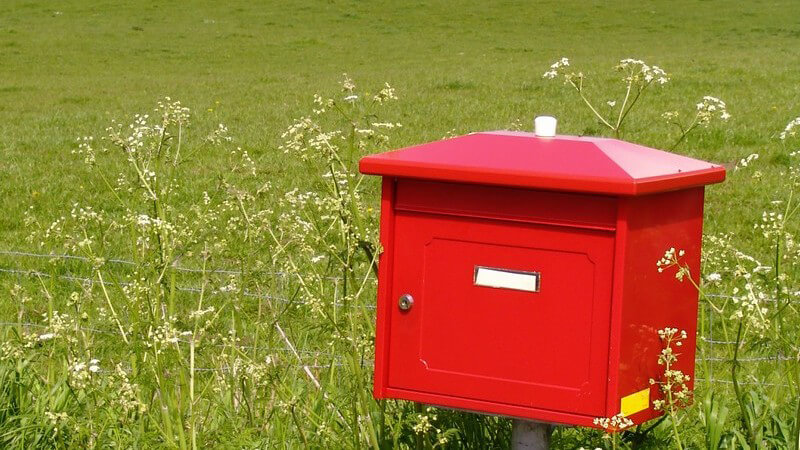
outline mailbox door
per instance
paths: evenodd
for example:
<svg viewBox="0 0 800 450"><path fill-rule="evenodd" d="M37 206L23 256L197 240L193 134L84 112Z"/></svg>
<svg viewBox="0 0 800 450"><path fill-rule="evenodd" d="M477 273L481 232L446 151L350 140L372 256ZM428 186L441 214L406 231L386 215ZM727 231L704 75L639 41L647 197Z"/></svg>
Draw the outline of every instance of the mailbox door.
<svg viewBox="0 0 800 450"><path fill-rule="evenodd" d="M605 405L614 232L399 211L396 217L395 255L389 312L390 320L388 387L392 388L603 417Z"/></svg>

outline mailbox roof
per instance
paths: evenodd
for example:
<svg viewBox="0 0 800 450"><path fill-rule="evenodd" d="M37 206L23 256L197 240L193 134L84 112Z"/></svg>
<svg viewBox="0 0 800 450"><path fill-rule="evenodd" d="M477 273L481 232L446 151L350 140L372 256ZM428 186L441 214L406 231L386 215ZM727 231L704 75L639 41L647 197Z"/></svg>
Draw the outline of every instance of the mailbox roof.
<svg viewBox="0 0 800 450"><path fill-rule="evenodd" d="M725 169L719 165L615 139L590 137L558 136L551 138L536 137L533 133L498 131L471 134L364 157L360 162L360 172L367 174L433 180L615 195L640 195L717 183L725 180Z"/></svg>

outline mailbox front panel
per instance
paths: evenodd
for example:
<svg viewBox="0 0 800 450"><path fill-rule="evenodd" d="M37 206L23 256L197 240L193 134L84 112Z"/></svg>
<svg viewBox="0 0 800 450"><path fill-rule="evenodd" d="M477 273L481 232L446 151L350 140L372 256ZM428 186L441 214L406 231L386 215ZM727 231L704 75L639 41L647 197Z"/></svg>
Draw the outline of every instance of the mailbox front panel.
<svg viewBox="0 0 800 450"><path fill-rule="evenodd" d="M600 417L605 413L614 232L399 211L395 216L395 242L389 308L388 388L450 397Z"/></svg>

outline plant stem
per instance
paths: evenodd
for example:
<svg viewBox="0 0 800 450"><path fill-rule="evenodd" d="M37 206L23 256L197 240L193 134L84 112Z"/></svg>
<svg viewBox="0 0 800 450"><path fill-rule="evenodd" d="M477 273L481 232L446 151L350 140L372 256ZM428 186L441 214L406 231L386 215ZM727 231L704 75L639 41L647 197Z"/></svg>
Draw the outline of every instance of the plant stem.
<svg viewBox="0 0 800 450"><path fill-rule="evenodd" d="M197 450L195 419L194 413L195 393L195 340L193 335L190 341L190 367L189 392L190 396L189 413L189 421L191 433L190 437L192 450Z"/></svg>
<svg viewBox="0 0 800 450"><path fill-rule="evenodd" d="M670 421L672 426L673 434L675 438L676 443L679 450L683 450L683 446L677 426L677 419L672 407L671 408L670 417ZM670 392L670 400L672 396Z"/></svg>
<svg viewBox="0 0 800 450"><path fill-rule="evenodd" d="M584 102L600 121L610 129L615 130L614 126L611 125L594 107L590 102L584 95L582 91L582 88L577 85L572 81L570 80L570 84L576 89L580 97Z"/></svg>
<svg viewBox="0 0 800 450"><path fill-rule="evenodd" d="M632 81L628 81L627 86L626 93L623 102L621 106L615 128L615 131L618 131L622 122L624 116L625 108L627 104L630 94L632 86Z"/></svg>
<svg viewBox="0 0 800 450"><path fill-rule="evenodd" d="M743 319L740 319L738 325L735 343L734 354L732 360L731 376L735 395L741 411L743 424L748 434L748 440L752 448L756 448L754 429L753 431L752 429L747 410L738 380L737 370L739 365L738 356L739 348L741 340L743 328Z"/></svg>
<svg viewBox="0 0 800 450"><path fill-rule="evenodd" d="M639 99L641 94L645 90L646 86L637 90L636 96L634 98L631 102L627 109L622 115L619 123L615 131L618 138L619 137L621 128L624 121Z"/></svg>
<svg viewBox="0 0 800 450"><path fill-rule="evenodd" d="M671 426L676 443L679 450L683 450L683 446L677 426L677 420L676 409L673 396L673 388L672 379L667 375L667 381L666 388L668 413L670 417ZM665 363L665 374L670 374L672 361L667 359ZM666 347L671 349L672 342L672 338L668 338L666 342Z"/></svg>
<svg viewBox="0 0 800 450"><path fill-rule="evenodd" d="M102 274L98 269L97 273L98 279L105 298L110 311L117 325L122 337L125 344L129 344L128 338L115 310L109 296L105 286L105 282L102 276Z"/></svg>
<svg viewBox="0 0 800 450"><path fill-rule="evenodd" d="M670 148L670 150L674 150L687 136L693 129L697 127L698 123L696 117L695 119L690 126L685 129L681 126L682 133L680 137L676 140Z"/></svg>

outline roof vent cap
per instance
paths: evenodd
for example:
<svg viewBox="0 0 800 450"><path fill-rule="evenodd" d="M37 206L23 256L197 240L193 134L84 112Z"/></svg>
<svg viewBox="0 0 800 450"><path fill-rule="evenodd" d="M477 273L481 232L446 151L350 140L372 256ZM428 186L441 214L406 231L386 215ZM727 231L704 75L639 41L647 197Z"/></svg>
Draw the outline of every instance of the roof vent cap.
<svg viewBox="0 0 800 450"><path fill-rule="evenodd" d="M534 128L536 136L541 137L556 137L557 118L550 116L537 116L534 121Z"/></svg>

